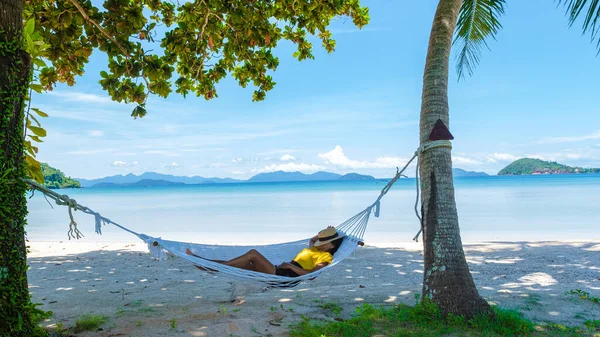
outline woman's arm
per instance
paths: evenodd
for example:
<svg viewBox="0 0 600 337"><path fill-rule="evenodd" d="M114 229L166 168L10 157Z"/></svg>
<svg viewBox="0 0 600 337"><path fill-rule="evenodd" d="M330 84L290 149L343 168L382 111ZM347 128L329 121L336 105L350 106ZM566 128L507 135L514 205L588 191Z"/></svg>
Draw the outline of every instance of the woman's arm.
<svg viewBox="0 0 600 337"><path fill-rule="evenodd" d="M311 248L315 245L314 244L318 239L318 235L316 235L310 239L309 242L309 248Z"/></svg>
<svg viewBox="0 0 600 337"><path fill-rule="evenodd" d="M324 263L316 264L314 268L310 270L306 270L289 263L282 263L279 267L283 269L288 269L293 271L298 275L300 276L308 274L318 270L328 265L328 263Z"/></svg>

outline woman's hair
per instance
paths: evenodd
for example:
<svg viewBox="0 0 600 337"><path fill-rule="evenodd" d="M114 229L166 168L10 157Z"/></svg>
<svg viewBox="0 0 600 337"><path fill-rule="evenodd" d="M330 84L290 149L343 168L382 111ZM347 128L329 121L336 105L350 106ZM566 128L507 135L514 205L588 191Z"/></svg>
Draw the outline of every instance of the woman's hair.
<svg viewBox="0 0 600 337"><path fill-rule="evenodd" d="M342 241L343 241L344 237L342 237L332 241L330 242L333 244L333 248L330 249L329 252L332 255L334 255L337 251L341 245Z"/></svg>

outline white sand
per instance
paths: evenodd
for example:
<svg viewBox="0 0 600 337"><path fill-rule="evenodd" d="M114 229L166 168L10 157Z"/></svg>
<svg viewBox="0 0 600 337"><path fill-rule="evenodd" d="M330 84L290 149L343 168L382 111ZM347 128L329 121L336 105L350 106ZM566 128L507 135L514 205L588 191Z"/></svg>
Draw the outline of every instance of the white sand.
<svg viewBox="0 0 600 337"><path fill-rule="evenodd" d="M341 317L349 317L360 304L391 305L398 303L415 304L414 294L421 290L423 268L420 243L409 242L398 244L395 248L367 247L358 248L354 257L350 257L315 280L290 289L272 289L264 291L261 285L198 271L187 262L175 257L160 262L152 259L143 244L65 242L31 242L29 281L34 302L43 303L42 309L54 311L54 316L43 324L62 323L65 328L73 326L76 319L85 314L105 315L110 318L99 331L83 332L79 336L286 336L289 324L299 322L301 315L319 319L333 319L332 311L321 308L323 303L334 302L343 308ZM489 302L504 308L517 308L534 321L551 321L579 326L585 319L600 319L600 306L567 293L574 289L580 289L600 298L600 242L489 242L465 244L467 259L480 294Z"/></svg>

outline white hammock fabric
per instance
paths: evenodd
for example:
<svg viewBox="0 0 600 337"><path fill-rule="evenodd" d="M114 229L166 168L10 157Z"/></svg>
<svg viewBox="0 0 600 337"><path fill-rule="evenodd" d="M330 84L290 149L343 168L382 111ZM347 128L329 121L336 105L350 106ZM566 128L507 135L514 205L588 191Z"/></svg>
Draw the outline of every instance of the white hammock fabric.
<svg viewBox="0 0 600 337"><path fill-rule="evenodd" d="M253 248L275 265L292 261L301 250L308 247L310 238L297 241L266 245L244 246L212 245L165 240L129 231L147 243L150 251L155 257L162 259L169 252L198 266L206 269L223 273L229 276L263 282L274 287L287 287L294 286L302 281L314 279L321 273L334 266L353 253L357 246L362 244L362 239L371 213L375 207L378 214L379 202L377 202L335 228L340 234L344 234L344 238L333 258L332 263L314 272L296 277L289 277L257 272L229 266L210 260L230 260L247 252ZM198 257L186 254L186 249L190 249Z"/></svg>
<svg viewBox="0 0 600 337"><path fill-rule="evenodd" d="M69 216L71 221L68 234L69 239L74 238L78 239L83 236L79 230L72 214L72 210L78 210L95 217L96 233L101 234L102 225L111 224L137 236L148 244L150 252L158 258L164 258L167 251L200 267L220 272L226 275L263 282L271 286L293 286L302 281L314 279L321 273L336 265L354 251L358 245L362 245L363 236L372 211L378 218L380 207L380 200L400 177L413 160L423 152L436 147L451 147L450 141L444 140L436 140L421 145L410 160L391 180L383 189L374 203L358 214L336 227L337 231L345 234L345 238L338 250L333 257L333 261L325 267L311 273L296 277L288 277L255 272L229 266L209 260L228 260L243 254L254 248L275 265L285 262L289 262L304 248L308 247L309 238L302 240L277 244L253 246L240 246L208 245L164 240L135 232L107 218L85 206L79 204L73 199L66 195L62 195L43 186L32 180L24 179L33 191L38 190L55 201L59 205L65 205L69 207ZM417 165L417 200L415 204L415 212L421 223L417 208L419 198L418 183L418 162ZM196 255L201 256L201 258L186 254L188 248ZM421 231L415 237L415 241Z"/></svg>
<svg viewBox="0 0 600 337"><path fill-rule="evenodd" d="M352 253L358 245L361 240L355 236L347 235L338 250L334 255L333 261L325 267L311 273L293 278L262 273L229 266L216 262L210 261L211 259L226 260L232 259L249 251L255 249L275 265L292 260L300 250L308 247L309 237L305 240L277 244L254 246L234 246L198 244L164 240L145 236L140 237L149 245L149 249L159 258L164 257L167 251L200 267L220 272L229 276L263 282L269 285L279 287L292 286L302 281L313 279L321 273L335 265ZM196 255L203 257L202 259L185 253L188 248Z"/></svg>

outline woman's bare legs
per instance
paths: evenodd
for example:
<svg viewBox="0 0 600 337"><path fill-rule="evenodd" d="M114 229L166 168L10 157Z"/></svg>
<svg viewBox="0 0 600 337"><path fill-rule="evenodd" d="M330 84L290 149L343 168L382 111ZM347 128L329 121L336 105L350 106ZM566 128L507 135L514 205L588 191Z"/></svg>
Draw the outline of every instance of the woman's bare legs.
<svg viewBox="0 0 600 337"><path fill-rule="evenodd" d="M194 266L200 270L205 271L216 272L218 271L210 268L207 268L196 265ZM188 248L186 250L186 254L189 255L205 259L205 258L202 257L195 254ZM206 259L207 260L214 262L222 263L226 261L220 260L214 260Z"/></svg>
<svg viewBox="0 0 600 337"><path fill-rule="evenodd" d="M228 261L216 260L209 260L215 262L238 268L270 274L275 274L275 266L267 259L264 256L254 249L253 249L240 256L235 258ZM196 255L195 255L187 248L186 253L197 257L201 257Z"/></svg>

